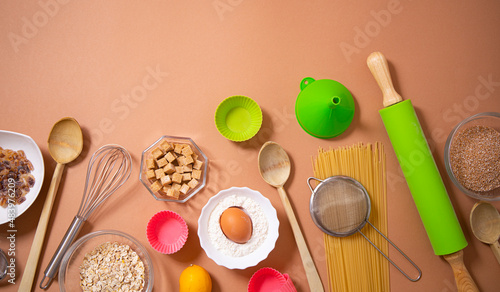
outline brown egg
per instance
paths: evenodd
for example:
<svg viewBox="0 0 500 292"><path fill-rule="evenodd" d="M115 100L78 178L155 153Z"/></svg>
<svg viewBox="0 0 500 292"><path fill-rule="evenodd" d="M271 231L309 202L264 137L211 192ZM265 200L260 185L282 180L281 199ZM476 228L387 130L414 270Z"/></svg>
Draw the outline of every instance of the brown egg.
<svg viewBox="0 0 500 292"><path fill-rule="evenodd" d="M246 214L244 210L239 207L230 207L224 211L221 215L220 220L220 225L223 232L226 237L234 242L241 244L245 243L251 238L252 234L252 222L250 217Z"/></svg>

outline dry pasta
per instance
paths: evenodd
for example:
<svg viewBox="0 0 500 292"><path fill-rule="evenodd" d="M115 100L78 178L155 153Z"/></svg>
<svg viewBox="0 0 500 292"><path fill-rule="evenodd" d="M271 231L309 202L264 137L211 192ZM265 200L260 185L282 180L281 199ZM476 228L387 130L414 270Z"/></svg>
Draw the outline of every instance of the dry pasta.
<svg viewBox="0 0 500 292"><path fill-rule="evenodd" d="M324 234L324 238L330 291L346 292L351 291L390 291L389 276L389 262L372 246L358 232L348 237L339 238ZM385 155L382 144L377 142L373 145L356 144L350 147L343 147L326 151L320 148L317 157L313 159L314 176L320 179L324 179L336 175L342 175L349 176L359 181L367 189L371 202L371 212L369 221L383 233L387 235L386 186ZM385 253L388 254L388 243L372 228L364 228L363 231L368 238Z"/></svg>

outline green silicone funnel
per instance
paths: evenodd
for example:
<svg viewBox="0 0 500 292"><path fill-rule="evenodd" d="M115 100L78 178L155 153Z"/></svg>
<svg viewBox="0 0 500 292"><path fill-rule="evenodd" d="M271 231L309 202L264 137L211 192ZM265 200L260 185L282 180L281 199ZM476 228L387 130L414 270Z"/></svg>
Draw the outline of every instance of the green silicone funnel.
<svg viewBox="0 0 500 292"><path fill-rule="evenodd" d="M296 101L295 107L295 111L297 119L302 128L309 134L315 137L325 139L335 137L343 133L350 125L354 116L355 108L353 97L347 88L337 81L326 79L316 80L310 77L307 77L302 80L300 85L301 91Z"/></svg>

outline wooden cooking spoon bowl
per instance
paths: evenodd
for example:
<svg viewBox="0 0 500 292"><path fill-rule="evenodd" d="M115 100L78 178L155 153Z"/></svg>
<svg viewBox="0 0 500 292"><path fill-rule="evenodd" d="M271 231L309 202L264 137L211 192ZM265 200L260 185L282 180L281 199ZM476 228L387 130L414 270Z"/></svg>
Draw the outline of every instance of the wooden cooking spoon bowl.
<svg viewBox="0 0 500 292"><path fill-rule="evenodd" d="M500 245L498 241L500 237L500 215L498 211L492 204L485 202L477 202L473 207L471 211L470 218L470 222L472 231L476 238L482 242L490 245L495 256L498 262L500 263Z"/></svg>

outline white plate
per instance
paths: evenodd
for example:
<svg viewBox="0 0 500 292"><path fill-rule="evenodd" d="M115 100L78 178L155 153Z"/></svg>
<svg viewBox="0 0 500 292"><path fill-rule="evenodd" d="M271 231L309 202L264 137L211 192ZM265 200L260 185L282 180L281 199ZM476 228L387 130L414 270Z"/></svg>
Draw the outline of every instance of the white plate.
<svg viewBox="0 0 500 292"><path fill-rule="evenodd" d="M259 192L245 187L233 187L221 191L216 195L211 198L203 208L198 221L198 234L201 246L205 251L208 257L215 261L219 265L224 266L230 269L244 269L256 265L267 257L274 248L279 234L279 222L277 217L277 213L270 201ZM268 223L268 231L265 241L254 251L246 256L238 257L232 257L224 254L215 247L212 242L208 233L208 224L210 215L220 201L227 197L236 194L240 196L245 196L251 199L259 205L266 216Z"/></svg>
<svg viewBox="0 0 500 292"><path fill-rule="evenodd" d="M28 160L32 163L34 170L31 172L35 178L35 183L34 187L30 189L29 193L26 196L26 201L19 205L16 205L16 218L25 212L33 203L39 194L44 178L44 163L41 151L38 146L32 138L23 134L13 132L0 130L0 147L17 151L22 150L24 151ZM6 208L0 207L0 224L4 224L10 220L8 213L8 207Z"/></svg>

